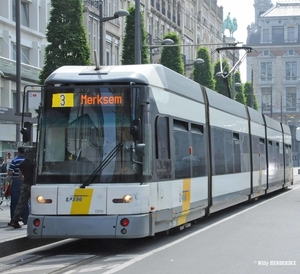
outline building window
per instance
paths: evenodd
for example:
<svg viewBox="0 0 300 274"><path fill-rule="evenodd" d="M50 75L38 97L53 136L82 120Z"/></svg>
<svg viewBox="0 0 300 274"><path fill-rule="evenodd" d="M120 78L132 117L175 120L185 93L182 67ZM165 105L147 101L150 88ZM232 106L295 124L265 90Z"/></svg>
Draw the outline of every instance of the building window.
<svg viewBox="0 0 300 274"><path fill-rule="evenodd" d="M178 2L177 13L177 25L180 26L181 26L181 14L180 16L181 11L181 7L180 2ZM173 12L175 16L176 15L176 11L175 6L174 4L174 8ZM176 19L175 22L176 24Z"/></svg>
<svg viewBox="0 0 300 274"><path fill-rule="evenodd" d="M288 61L290 62L285 62L285 78L287 81L292 80L296 80L297 78L297 62L295 61Z"/></svg>
<svg viewBox="0 0 300 274"><path fill-rule="evenodd" d="M287 39L288 43L290 41L294 41L295 39L295 27L288 27L287 30Z"/></svg>
<svg viewBox="0 0 300 274"><path fill-rule="evenodd" d="M286 111L296 111L296 87L287 87L286 90Z"/></svg>
<svg viewBox="0 0 300 274"><path fill-rule="evenodd" d="M162 14L165 15L166 15L166 5L164 0L162 2Z"/></svg>
<svg viewBox="0 0 300 274"><path fill-rule="evenodd" d="M116 41L115 44L114 48L113 63L111 64L116 65L120 64L119 63L119 59L118 61L119 55L119 41Z"/></svg>
<svg viewBox="0 0 300 274"><path fill-rule="evenodd" d="M269 50L264 50L263 53L264 56L269 56Z"/></svg>
<svg viewBox="0 0 300 274"><path fill-rule="evenodd" d="M29 3L27 2L21 1L20 12L20 23L24 26L29 27ZM12 9L13 17L13 21L16 22L16 0L13 0L13 5Z"/></svg>
<svg viewBox="0 0 300 274"><path fill-rule="evenodd" d="M156 3L156 8L159 12L160 10L160 5L159 0L157 0Z"/></svg>
<svg viewBox="0 0 300 274"><path fill-rule="evenodd" d="M107 41L106 44L106 65L111 65L112 63L111 57L112 55L112 43Z"/></svg>
<svg viewBox="0 0 300 274"><path fill-rule="evenodd" d="M21 47L21 63L28 64L30 64L29 55L29 48L23 47ZM13 44L12 47L12 59L16 61L16 52L17 52L16 48L16 44Z"/></svg>
<svg viewBox="0 0 300 274"><path fill-rule="evenodd" d="M270 87L265 87L261 89L261 103L262 113L266 112L267 111L271 111L272 105L272 88Z"/></svg>
<svg viewBox="0 0 300 274"><path fill-rule="evenodd" d="M269 29L263 29L262 34L262 42L264 43L268 43L270 40L270 33Z"/></svg>
<svg viewBox="0 0 300 274"><path fill-rule="evenodd" d="M261 81L272 81L272 62L261 62Z"/></svg>

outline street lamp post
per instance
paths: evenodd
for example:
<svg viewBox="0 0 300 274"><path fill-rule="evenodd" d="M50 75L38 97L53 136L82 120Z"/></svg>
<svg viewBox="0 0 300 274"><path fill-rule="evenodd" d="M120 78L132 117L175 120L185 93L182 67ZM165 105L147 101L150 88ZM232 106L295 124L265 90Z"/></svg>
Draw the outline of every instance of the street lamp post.
<svg viewBox="0 0 300 274"><path fill-rule="evenodd" d="M141 24L140 5L140 0L135 0L135 64L141 64L141 52L142 48L141 33Z"/></svg>
<svg viewBox="0 0 300 274"><path fill-rule="evenodd" d="M187 73L187 68L190 67L194 66L198 64L202 64L206 62L201 58L199 58L195 59L192 63L187 64L186 61L186 59L184 63L185 75L188 76Z"/></svg>
<svg viewBox="0 0 300 274"><path fill-rule="evenodd" d="M103 17L103 0L99 0L99 29L100 43L99 48L100 54L99 52L100 58L100 65L103 65L104 63L104 40L105 42L104 35L104 27L103 23L107 21L116 19L120 17L124 17L129 15L129 12L125 10L121 9L115 12L113 16L107 17Z"/></svg>
<svg viewBox="0 0 300 274"><path fill-rule="evenodd" d="M165 39L161 41L160 46L159 45L153 46L149 46L150 52L150 64L154 63L153 62L153 52L152 54L153 49L158 48L161 46L166 45L173 45L174 43L174 41L173 40L168 38L169 39ZM152 38L151 39L152 41Z"/></svg>
<svg viewBox="0 0 300 274"><path fill-rule="evenodd" d="M21 0L16 0L16 113L20 115L21 109L21 15L20 11L21 7ZM16 126L16 141L19 142L20 140L20 130L21 128L19 123L17 123Z"/></svg>

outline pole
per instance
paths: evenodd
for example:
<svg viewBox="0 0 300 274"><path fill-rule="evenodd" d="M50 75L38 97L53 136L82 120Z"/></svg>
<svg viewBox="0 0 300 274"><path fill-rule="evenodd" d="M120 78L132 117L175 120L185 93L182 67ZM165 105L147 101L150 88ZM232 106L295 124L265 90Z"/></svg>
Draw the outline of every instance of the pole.
<svg viewBox="0 0 300 274"><path fill-rule="evenodd" d="M140 0L135 0L135 64L141 64L141 23L140 6Z"/></svg>
<svg viewBox="0 0 300 274"><path fill-rule="evenodd" d="M282 122L283 118L282 120L283 110L283 105L282 107L283 101L283 96L281 93L281 116L280 120L282 124Z"/></svg>
<svg viewBox="0 0 300 274"><path fill-rule="evenodd" d="M234 101L235 93L235 73L233 73L232 89L232 98ZM235 51L233 51L233 68L235 65Z"/></svg>
<svg viewBox="0 0 300 274"><path fill-rule="evenodd" d="M16 112L18 115L21 111L21 106L20 108L21 100L21 37L20 33L21 23L20 24L21 19L20 16L21 0L16 0ZM16 142L20 142L20 125L18 122L16 125Z"/></svg>
<svg viewBox="0 0 300 274"><path fill-rule="evenodd" d="M99 48L100 54L99 52L100 58L100 66L104 65L103 59L104 51L103 53L104 49L103 40L104 40L103 27L103 21L102 23L103 15L103 2L104 1L100 0L99 7L99 33L100 41Z"/></svg>
<svg viewBox="0 0 300 274"><path fill-rule="evenodd" d="M150 64L154 63L153 62L153 49L155 49L151 46L149 47L150 53ZM149 39L148 43L151 44L152 44L152 34L149 34Z"/></svg>
<svg viewBox="0 0 300 274"><path fill-rule="evenodd" d="M254 94L253 79L254 81L253 69L251 71L251 107L254 108Z"/></svg>
<svg viewBox="0 0 300 274"><path fill-rule="evenodd" d="M271 117L270 115L271 119L273 115L273 90L271 90Z"/></svg>

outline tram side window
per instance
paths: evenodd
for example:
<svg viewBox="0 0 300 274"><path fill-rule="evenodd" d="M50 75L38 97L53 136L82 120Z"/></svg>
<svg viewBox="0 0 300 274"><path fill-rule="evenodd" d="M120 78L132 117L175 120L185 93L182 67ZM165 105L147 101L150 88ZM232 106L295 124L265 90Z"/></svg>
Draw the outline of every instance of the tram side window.
<svg viewBox="0 0 300 274"><path fill-rule="evenodd" d="M212 161L213 175L216 175L225 174L225 159L224 140L224 129L212 128L212 149L213 157Z"/></svg>
<svg viewBox="0 0 300 274"><path fill-rule="evenodd" d="M260 144L260 169L258 170L265 170L266 168L266 152L265 139L260 138L259 140Z"/></svg>
<svg viewBox="0 0 300 274"><path fill-rule="evenodd" d="M228 131L225 131L225 166L226 170L225 173L228 174L234 173L234 159L233 156L232 158L234 149L233 147L232 132Z"/></svg>
<svg viewBox="0 0 300 274"><path fill-rule="evenodd" d="M270 140L268 143L268 160L269 168L271 169L275 169L275 156L276 158L275 150L273 144L272 140L271 142Z"/></svg>
<svg viewBox="0 0 300 274"><path fill-rule="evenodd" d="M250 150L249 135L247 134L241 134L242 143L241 150L242 148L241 155L241 172L249 172L250 170Z"/></svg>
<svg viewBox="0 0 300 274"><path fill-rule="evenodd" d="M252 136L252 151L253 163L252 161L254 171L265 170L266 168L266 164L265 145L265 140L262 138L257 137L259 136Z"/></svg>
<svg viewBox="0 0 300 274"><path fill-rule="evenodd" d="M236 173L240 173L241 171L241 152L240 141L240 137L238 133L233 133L234 152L234 172Z"/></svg>
<svg viewBox="0 0 300 274"><path fill-rule="evenodd" d="M283 168L284 166L284 156L283 149L282 149L284 144L282 143L276 143L277 149L278 163L277 161L278 165L278 168Z"/></svg>
<svg viewBox="0 0 300 274"><path fill-rule="evenodd" d="M291 146L289 145L285 145L285 166L288 167L292 165L291 160L290 154L291 148Z"/></svg>
<svg viewBox="0 0 300 274"><path fill-rule="evenodd" d="M191 127L192 147L193 148L192 155L192 176L194 177L205 176L206 174L206 161L207 163L206 154L206 148L205 143L206 145L205 138L204 129L203 125L196 125L192 124Z"/></svg>
<svg viewBox="0 0 300 274"><path fill-rule="evenodd" d="M188 130L188 123L181 121L174 120L174 129L175 161L175 178L186 178L190 177L190 171L191 167L190 160L189 139Z"/></svg>
<svg viewBox="0 0 300 274"><path fill-rule="evenodd" d="M171 176L171 162L170 158L169 125L169 119L166 117L158 117L156 120L156 170L158 178L162 179L165 178L170 178Z"/></svg>

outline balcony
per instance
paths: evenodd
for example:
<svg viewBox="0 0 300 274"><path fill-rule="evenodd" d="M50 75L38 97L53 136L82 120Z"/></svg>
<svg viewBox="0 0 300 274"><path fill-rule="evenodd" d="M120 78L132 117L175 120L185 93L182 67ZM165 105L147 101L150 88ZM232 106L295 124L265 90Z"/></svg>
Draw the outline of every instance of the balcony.
<svg viewBox="0 0 300 274"><path fill-rule="evenodd" d="M22 62L21 67L21 80L22 80L37 84L39 81L39 76L41 69L30 65L24 64ZM6 79L13 81L16 81L16 61L14 60L8 59L0 56L0 69L4 74Z"/></svg>

